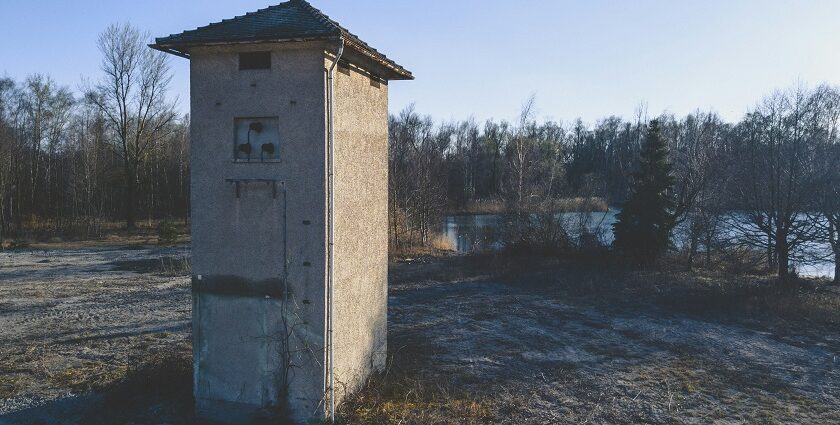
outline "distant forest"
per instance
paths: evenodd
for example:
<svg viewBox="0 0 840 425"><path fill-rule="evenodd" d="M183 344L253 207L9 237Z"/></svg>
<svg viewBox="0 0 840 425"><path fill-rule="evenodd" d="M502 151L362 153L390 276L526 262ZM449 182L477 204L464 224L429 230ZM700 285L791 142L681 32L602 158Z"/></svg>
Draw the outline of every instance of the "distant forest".
<svg viewBox="0 0 840 425"><path fill-rule="evenodd" d="M111 26L100 36L99 45L102 56L102 74L95 83L83 83L81 97L66 87L58 86L48 75L34 74L22 81L0 78L0 231L2 235L45 234L100 236L104 222L123 220L132 229L138 219L155 219L169 216L186 217L189 213L189 118L176 115L174 102L166 96L171 74L165 54L151 50L144 44L149 36L128 25Z"/></svg>
<svg viewBox="0 0 840 425"><path fill-rule="evenodd" d="M767 267L783 277L794 271L792 265L829 260L840 263L840 89L822 84L816 88L796 87L768 95L738 123L724 122L715 112L696 112L682 117L666 114L656 117L667 145L675 183L668 193L674 204L671 232L680 231L690 266L701 251L708 263L713 253L746 250L763 254ZM538 122L534 117L534 99L530 99L516 122L473 121L438 123L410 108L390 118L390 202L392 246L431 244L446 212L493 200L502 205L501 212L514 216L526 213L529 218L508 235L508 243L560 247L582 244L568 239L567 223L558 223L556 213L597 207L596 197L617 208L627 199L651 118L642 110L630 121L612 115L590 126L579 120L568 122ZM818 245L831 249L814 249Z"/></svg>
<svg viewBox="0 0 840 425"><path fill-rule="evenodd" d="M439 230L445 214L457 211L540 212L620 206L627 198L650 119L657 118L668 143L675 182L670 194L676 202L674 214L694 252L710 252L722 243L722 235L737 231L741 242L767 252L775 267L780 259L805 258L809 243L818 240L830 244L839 254L840 202L840 88L824 85L811 88L799 86L770 94L736 123L725 122L716 113L699 111L685 116L663 115L651 118L642 108L632 119L610 116L592 123L537 121L532 97L515 121L483 121L437 122L410 107L389 118L391 244L396 247L428 244ZM80 94L56 84L47 74L33 74L22 81L0 78L0 239L48 235L101 236L103 224L122 221L131 229L139 220L186 219L189 215L189 117L178 115L168 89L171 75L166 56L145 46L147 35L128 25L114 25L102 33L98 43L102 54L101 75L81 87Z"/></svg>
<svg viewBox="0 0 840 425"><path fill-rule="evenodd" d="M167 125L166 134L143 142L135 152L120 147L104 114L84 99L76 99L68 88L57 86L48 76L36 74L21 82L0 78L0 229L3 235L19 235L31 232L96 236L101 234L103 222L126 219L126 208L129 198L125 162L130 162L129 174L135 189L134 218L185 217L189 212L189 138L187 117L180 117Z"/></svg>

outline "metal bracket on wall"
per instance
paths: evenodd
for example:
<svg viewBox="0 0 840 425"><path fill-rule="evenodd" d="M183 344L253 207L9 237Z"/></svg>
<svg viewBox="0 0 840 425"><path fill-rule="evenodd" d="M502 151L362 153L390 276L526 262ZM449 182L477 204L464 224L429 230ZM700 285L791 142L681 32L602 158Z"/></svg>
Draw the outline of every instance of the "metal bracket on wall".
<svg viewBox="0 0 840 425"><path fill-rule="evenodd" d="M272 187L272 195L275 200L277 197L277 187L279 183L283 187L284 183L278 180L274 179L263 179L245 178L243 179L225 179L226 182L235 184L236 192L236 198L240 198L240 188L241 184L260 183L270 184Z"/></svg>

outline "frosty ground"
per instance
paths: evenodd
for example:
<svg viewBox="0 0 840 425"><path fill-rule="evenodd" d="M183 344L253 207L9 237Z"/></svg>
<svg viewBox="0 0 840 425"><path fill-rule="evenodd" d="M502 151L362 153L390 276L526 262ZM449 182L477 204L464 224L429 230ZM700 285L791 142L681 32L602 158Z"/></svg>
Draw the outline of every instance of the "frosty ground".
<svg viewBox="0 0 840 425"><path fill-rule="evenodd" d="M771 290L768 278L730 277L681 272L629 272L570 261L499 269L500 259L455 256L394 262L390 267L389 368L340 409L343 423L745 423L840 423L840 334L837 289L818 282L805 282L781 291ZM59 423L191 423L190 404L190 300L188 252L184 247L164 248L140 246L13 251L0 253L0 424Z"/></svg>

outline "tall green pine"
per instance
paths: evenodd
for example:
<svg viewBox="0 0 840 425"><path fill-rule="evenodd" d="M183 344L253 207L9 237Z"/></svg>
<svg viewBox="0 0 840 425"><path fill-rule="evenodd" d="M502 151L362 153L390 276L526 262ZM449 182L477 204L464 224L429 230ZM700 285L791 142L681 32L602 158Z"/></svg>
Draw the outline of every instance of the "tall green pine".
<svg viewBox="0 0 840 425"><path fill-rule="evenodd" d="M674 182L667 144L662 136L659 121L654 119L649 125L646 139L640 153L639 168L634 175L629 198L623 206L614 225L614 248L630 259L640 263L648 263L654 260L667 249L673 221L674 203L670 195Z"/></svg>

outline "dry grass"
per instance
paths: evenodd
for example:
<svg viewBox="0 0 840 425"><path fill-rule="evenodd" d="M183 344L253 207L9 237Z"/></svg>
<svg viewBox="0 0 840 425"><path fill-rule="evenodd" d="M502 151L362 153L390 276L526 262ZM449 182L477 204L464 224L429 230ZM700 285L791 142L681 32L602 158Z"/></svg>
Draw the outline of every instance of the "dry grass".
<svg viewBox="0 0 840 425"><path fill-rule="evenodd" d="M439 251L455 251L455 248L452 243L451 240L444 235L439 233L434 235L430 238L429 245L432 249Z"/></svg>
<svg viewBox="0 0 840 425"><path fill-rule="evenodd" d="M460 208L456 208L448 211L448 213L457 215L462 214L502 214L508 211L504 201L497 199L484 199L482 200L475 200Z"/></svg>
<svg viewBox="0 0 840 425"><path fill-rule="evenodd" d="M462 389L448 376L427 372L426 364L433 354L427 341L417 338L398 337L389 342L389 360L385 371L371 378L363 390L353 395L340 406L338 424L482 424L491 423L494 416L491 400L470 394Z"/></svg>
<svg viewBox="0 0 840 425"><path fill-rule="evenodd" d="M665 257L650 269L639 269L624 265L619 258L609 252L582 253L548 257L528 256L504 251L475 257L473 261L498 278L513 282L536 281L573 296L599 299L603 305L625 305L629 298L666 307L678 313L739 316L760 314L766 317L826 324L840 325L840 287L825 279L805 278L792 278L784 282L769 273L754 252L741 251L715 258L711 267L687 271L683 259L677 255Z"/></svg>
<svg viewBox="0 0 840 425"><path fill-rule="evenodd" d="M25 224L25 234L19 235L12 239L0 240L0 249L78 249L90 247L124 246L156 245L160 243L159 227L163 220L145 220L137 222L137 228L132 230L125 230L125 222L113 221L104 221L97 223L96 230L92 233L86 230L73 228L67 229L61 229L54 223L47 221L35 221ZM167 221L171 226L172 237L167 240L166 244L172 245L190 243L190 226L181 220L177 221Z"/></svg>
<svg viewBox="0 0 840 425"><path fill-rule="evenodd" d="M101 389L113 384L126 377L128 370L127 366L121 365L110 365L98 362L86 362L81 365L66 368L56 373L52 373L47 376L52 385L61 388L66 388L78 393Z"/></svg>
<svg viewBox="0 0 840 425"><path fill-rule="evenodd" d="M443 233L435 232L429 236L427 243L425 245L420 241L406 242L403 246L398 249L389 246L389 256L392 261L398 261L420 257L443 257L451 254L455 252L455 248L447 237Z"/></svg>
<svg viewBox="0 0 840 425"><path fill-rule="evenodd" d="M193 423L192 410L192 359L187 346L182 349L168 352L148 353L133 366L126 368L122 376L97 389L103 396L101 402L89 407L83 416L82 423L95 424L130 423Z"/></svg>
<svg viewBox="0 0 840 425"><path fill-rule="evenodd" d="M608 212L609 206L604 198L596 197L575 197L573 198L563 198L553 201L552 206L559 212ZM449 210L448 213L458 215L481 214L503 214L509 211L503 200L496 199L482 199L470 202L466 206Z"/></svg>
<svg viewBox="0 0 840 425"><path fill-rule="evenodd" d="M366 400L360 397L358 405L343 408L342 418L338 423L349 424L449 424L469 424L492 423L493 414L487 403L474 400L453 398L442 395L425 401L422 397L410 397L417 400Z"/></svg>
<svg viewBox="0 0 840 425"><path fill-rule="evenodd" d="M13 375L0 374L0 400L7 399L18 395L23 388L23 383L24 379L22 377Z"/></svg>
<svg viewBox="0 0 840 425"><path fill-rule="evenodd" d="M840 325L840 288L825 281L806 279L794 279L786 281L780 281L774 277L749 276L738 278L692 274L673 275L668 279L668 283L657 297L661 303L679 311L695 314L760 315L790 320L811 322L815 324Z"/></svg>
<svg viewBox="0 0 840 425"><path fill-rule="evenodd" d="M192 270L191 265L191 257L185 255L181 257L160 257L160 271L159 273L165 276L189 276Z"/></svg>
<svg viewBox="0 0 840 425"><path fill-rule="evenodd" d="M577 197L575 198L565 198L557 201L557 207L558 211L583 212L606 212L609 210L609 206L604 198L596 197Z"/></svg>

